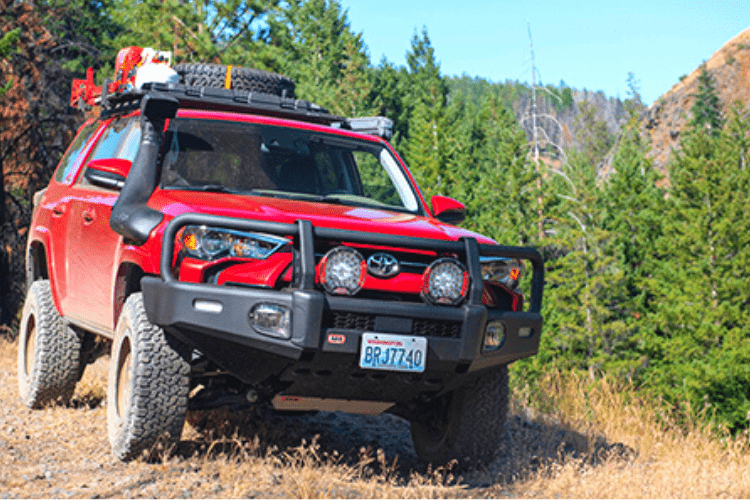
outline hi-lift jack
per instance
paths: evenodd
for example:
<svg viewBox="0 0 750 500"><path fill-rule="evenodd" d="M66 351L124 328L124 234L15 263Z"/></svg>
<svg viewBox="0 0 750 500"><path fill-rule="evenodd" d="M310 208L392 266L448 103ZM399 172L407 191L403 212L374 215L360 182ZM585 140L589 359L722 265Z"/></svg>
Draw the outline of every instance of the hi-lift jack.
<svg viewBox="0 0 750 500"><path fill-rule="evenodd" d="M143 48L136 46L132 46L121 49L116 56L114 81L105 80L102 86L96 86L93 79L93 68L89 67L85 79L73 79L71 91L70 106L74 108L80 109L102 103L102 94L108 95L140 89L143 83L149 82L178 83L178 74L171 68L172 58L172 53L168 51L157 51L152 48Z"/></svg>

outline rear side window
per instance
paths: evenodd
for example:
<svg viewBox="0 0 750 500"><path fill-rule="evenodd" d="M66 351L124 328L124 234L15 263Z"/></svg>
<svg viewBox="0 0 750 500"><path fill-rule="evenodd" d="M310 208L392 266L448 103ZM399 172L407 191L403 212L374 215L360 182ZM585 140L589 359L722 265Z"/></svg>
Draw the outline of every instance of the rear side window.
<svg viewBox="0 0 750 500"><path fill-rule="evenodd" d="M69 184L72 180L86 156L85 152L86 146L89 142L93 134L99 127L100 123L96 122L92 122L84 125L79 131L77 135L62 158L55 174L55 180L60 183Z"/></svg>

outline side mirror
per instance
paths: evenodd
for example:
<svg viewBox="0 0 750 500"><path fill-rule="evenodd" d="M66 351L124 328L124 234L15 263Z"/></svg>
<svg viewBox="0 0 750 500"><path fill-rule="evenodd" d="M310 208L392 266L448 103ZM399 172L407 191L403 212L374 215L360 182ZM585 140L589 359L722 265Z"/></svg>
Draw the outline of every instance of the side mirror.
<svg viewBox="0 0 750 500"><path fill-rule="evenodd" d="M431 203L433 211L434 217L444 223L457 224L463 222L466 218L466 209L463 204L451 198L438 195L434 195L431 199Z"/></svg>
<svg viewBox="0 0 750 500"><path fill-rule="evenodd" d="M85 178L94 185L105 188L118 190L122 188L129 173L132 166L132 162L124 159L109 158L94 160L88 163L84 174Z"/></svg>

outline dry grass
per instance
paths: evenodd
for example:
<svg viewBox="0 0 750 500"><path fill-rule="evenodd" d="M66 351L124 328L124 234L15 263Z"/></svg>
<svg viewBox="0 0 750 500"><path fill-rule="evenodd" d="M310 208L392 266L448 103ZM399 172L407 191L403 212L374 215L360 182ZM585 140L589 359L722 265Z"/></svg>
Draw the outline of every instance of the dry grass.
<svg viewBox="0 0 750 500"><path fill-rule="evenodd" d="M155 460L122 464L111 457L106 436L106 413L103 404L106 381L106 359L88 368L70 407L51 407L37 412L21 406L16 393L15 344L0 340L0 498L55 497L59 498L122 497L206 498L271 497L298 498L421 498L476 497L750 497L750 450L747 436L732 439L693 427L686 431L667 425L654 404L606 381L591 382L567 376L549 377L542 382L544 399L525 390L516 391L502 453L487 469L456 478L444 470L433 471L418 465L408 444L408 425L391 420L384 421L401 440L380 449L381 443L372 441L369 427L379 425L377 419L355 417L343 422L352 426L351 437L342 439L340 426L328 424L327 417L314 420L279 418L253 412L242 421L242 433L225 424L223 430L201 433L187 425L177 449L155 454Z"/></svg>
<svg viewBox="0 0 750 500"><path fill-rule="evenodd" d="M516 395L523 401L518 410L532 413L531 420L542 422L552 422L570 430L577 439L572 445L582 447L578 455L562 453L514 484L516 492L523 497L621 498L750 498L750 440L748 434L733 438L724 433L708 431L698 415L688 428L672 425L655 402L644 398L623 387L606 380L591 381L571 376L557 376L548 376L543 382L548 398L530 398L528 394ZM543 415L530 412L528 401L535 399L535 406L547 409Z"/></svg>

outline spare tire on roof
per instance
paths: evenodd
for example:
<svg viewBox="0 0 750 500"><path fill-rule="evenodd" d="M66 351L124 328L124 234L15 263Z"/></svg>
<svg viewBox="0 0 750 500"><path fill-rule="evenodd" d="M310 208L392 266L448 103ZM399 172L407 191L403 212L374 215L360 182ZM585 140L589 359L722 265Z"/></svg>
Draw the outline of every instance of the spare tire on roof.
<svg viewBox="0 0 750 500"><path fill-rule="evenodd" d="M230 89L265 93L290 98L294 97L295 84L290 78L276 73L261 70L217 64L185 63L174 66L175 71L180 75L180 82L186 85L201 87L212 87L227 88L228 83ZM227 78L227 68L231 68L230 78Z"/></svg>

